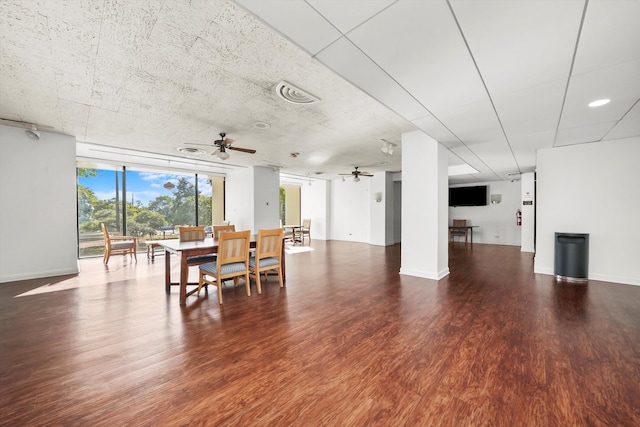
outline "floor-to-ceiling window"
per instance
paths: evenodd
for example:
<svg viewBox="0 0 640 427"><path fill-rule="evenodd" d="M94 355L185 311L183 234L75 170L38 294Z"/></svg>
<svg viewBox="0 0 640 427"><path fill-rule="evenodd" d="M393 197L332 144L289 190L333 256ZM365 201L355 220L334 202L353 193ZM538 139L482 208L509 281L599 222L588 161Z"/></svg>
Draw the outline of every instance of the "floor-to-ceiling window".
<svg viewBox="0 0 640 427"><path fill-rule="evenodd" d="M224 218L224 181L222 177L210 177L203 174L167 172L141 168L117 168L106 165L78 165L78 223L79 257L103 255L103 238L101 232L101 223L104 223L113 235L124 234L139 237L139 250L143 251L147 248L144 241L171 238L177 238L177 227L184 225L212 225L217 217Z"/></svg>

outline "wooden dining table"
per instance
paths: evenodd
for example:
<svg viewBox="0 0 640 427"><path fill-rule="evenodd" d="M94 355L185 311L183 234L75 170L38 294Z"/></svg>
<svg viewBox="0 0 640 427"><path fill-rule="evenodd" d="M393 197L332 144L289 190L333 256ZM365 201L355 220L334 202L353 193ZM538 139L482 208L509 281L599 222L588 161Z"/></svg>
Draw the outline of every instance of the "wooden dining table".
<svg viewBox="0 0 640 427"><path fill-rule="evenodd" d="M179 286L180 305L185 305L187 296L197 292L197 288L187 292L187 286L192 285L197 286L198 282L192 283L188 282L189 265L187 259L193 256L217 253L218 249L218 240L212 237L208 237L203 240L199 241L182 242L177 239L173 239L162 241L158 241L158 244L164 248L165 252L165 291L170 294L171 286ZM180 256L180 277L178 282L171 282L171 253ZM285 256L284 245L283 243L282 248L281 265L283 281L286 279ZM252 234L250 238L250 247L255 249L257 241L257 234Z"/></svg>
<svg viewBox="0 0 640 427"><path fill-rule="evenodd" d="M301 240L300 237L296 237L301 233L302 225L296 224L289 224L283 226L283 229L290 229L292 232L292 239L294 243L298 243L302 241Z"/></svg>

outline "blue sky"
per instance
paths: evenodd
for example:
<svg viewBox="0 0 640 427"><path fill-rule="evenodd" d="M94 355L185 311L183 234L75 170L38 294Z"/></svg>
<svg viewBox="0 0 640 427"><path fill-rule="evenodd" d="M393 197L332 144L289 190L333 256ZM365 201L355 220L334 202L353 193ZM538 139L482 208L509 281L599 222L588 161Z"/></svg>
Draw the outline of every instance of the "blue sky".
<svg viewBox="0 0 640 427"><path fill-rule="evenodd" d="M130 202L133 196L134 202L141 201L144 206L147 206L150 200L162 195L172 196L174 190L167 190L163 186L168 180L177 185L178 181L181 176L187 178L190 182L194 183L194 175L182 175L163 173L141 172L127 170L127 201ZM111 199L115 197L115 171L105 170L98 170L97 177L78 177L78 183L93 190L98 199L105 200ZM199 189L202 195L207 196L211 196L211 187L206 184L206 178L199 177Z"/></svg>

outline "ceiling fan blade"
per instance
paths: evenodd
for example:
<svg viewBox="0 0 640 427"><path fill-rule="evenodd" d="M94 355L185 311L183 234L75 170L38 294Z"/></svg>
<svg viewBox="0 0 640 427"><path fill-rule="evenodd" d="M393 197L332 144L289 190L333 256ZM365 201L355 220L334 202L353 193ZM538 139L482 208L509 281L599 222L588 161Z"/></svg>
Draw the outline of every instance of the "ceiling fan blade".
<svg viewBox="0 0 640 427"><path fill-rule="evenodd" d="M341 173L338 175L342 175L349 176L354 174L352 173Z"/></svg>
<svg viewBox="0 0 640 427"><path fill-rule="evenodd" d="M253 154L257 153L255 149L250 149L238 147L228 146L227 144L226 148L232 150L248 153Z"/></svg>
<svg viewBox="0 0 640 427"><path fill-rule="evenodd" d="M224 141L225 145L229 145L235 142L236 141L230 138L225 138Z"/></svg>
<svg viewBox="0 0 640 427"><path fill-rule="evenodd" d="M362 176L366 176L370 177L374 176L373 174L366 172L360 172L359 175Z"/></svg>
<svg viewBox="0 0 640 427"><path fill-rule="evenodd" d="M212 154L213 156L217 155L218 152L220 152L220 148L216 149Z"/></svg>

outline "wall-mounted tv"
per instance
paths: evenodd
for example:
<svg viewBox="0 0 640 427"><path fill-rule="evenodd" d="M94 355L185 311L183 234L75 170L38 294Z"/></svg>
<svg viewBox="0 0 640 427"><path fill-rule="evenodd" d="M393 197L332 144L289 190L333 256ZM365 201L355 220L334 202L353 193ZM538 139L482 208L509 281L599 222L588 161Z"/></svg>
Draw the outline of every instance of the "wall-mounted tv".
<svg viewBox="0 0 640 427"><path fill-rule="evenodd" d="M481 186L463 187L455 187L449 188L449 206L487 206L487 197L488 189L486 185Z"/></svg>

